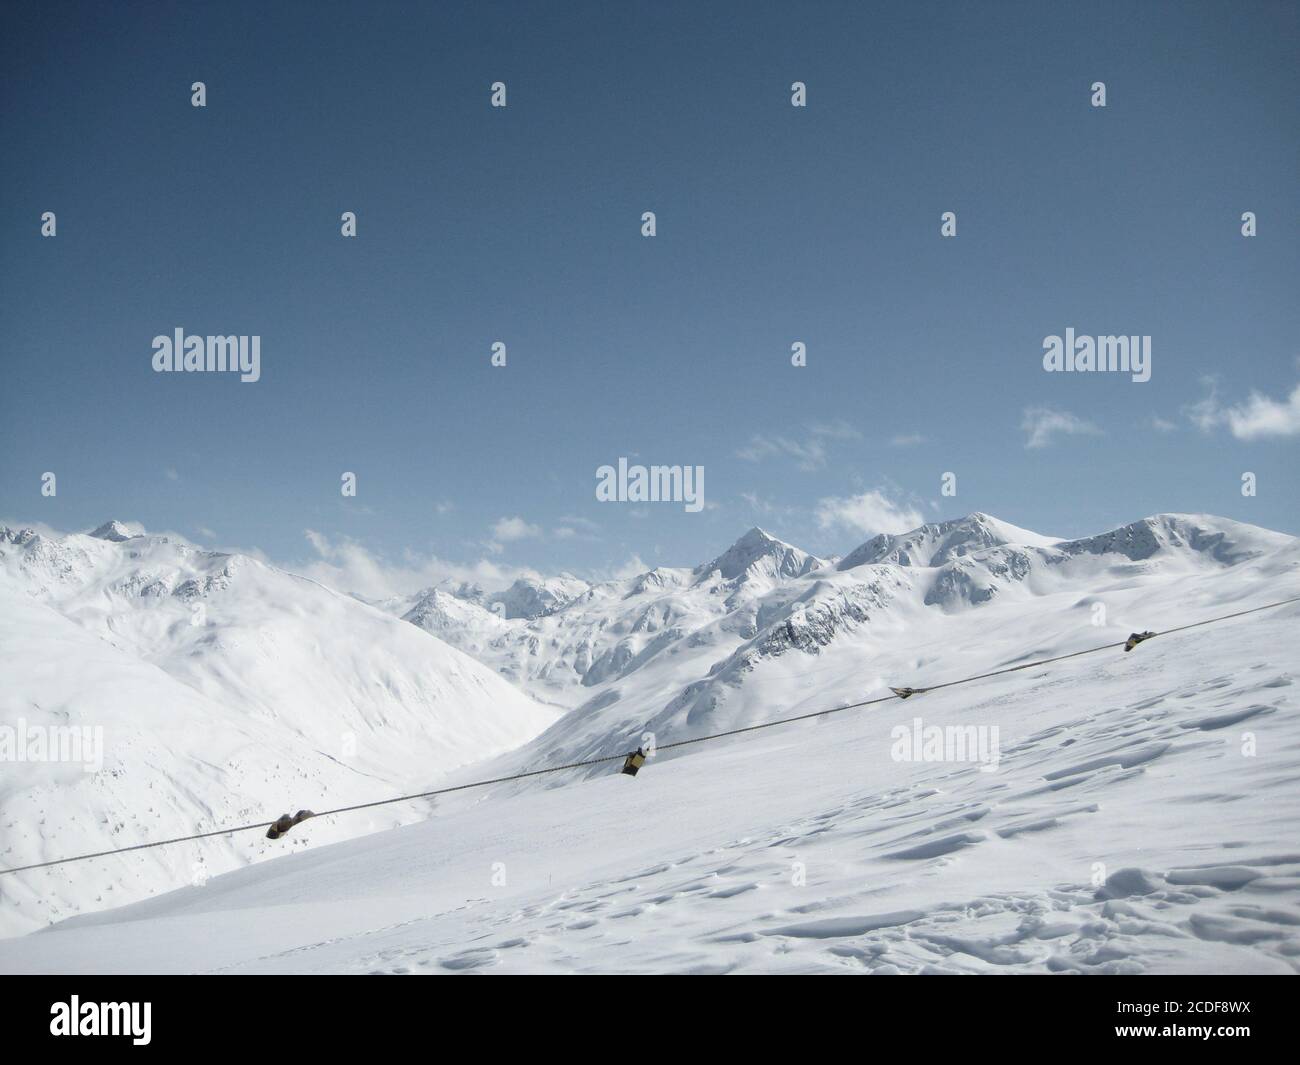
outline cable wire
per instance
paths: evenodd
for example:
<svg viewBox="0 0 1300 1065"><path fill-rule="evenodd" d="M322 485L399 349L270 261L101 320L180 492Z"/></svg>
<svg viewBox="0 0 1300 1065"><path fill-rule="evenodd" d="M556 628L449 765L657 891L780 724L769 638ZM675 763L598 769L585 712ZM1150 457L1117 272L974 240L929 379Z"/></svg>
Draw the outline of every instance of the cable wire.
<svg viewBox="0 0 1300 1065"><path fill-rule="evenodd" d="M1125 646L1124 640L970 676L921 688L903 689L907 694L894 693L826 709L654 746L657 752L715 740L910 697ZM624 760L628 754L620 753L410 794L329 809L310 815L316 818L427 798L589 766ZM40 869L97 858L271 827L275 820L237 826L53 860L0 870L1 875ZM1300 601L1300 595L1288 599L1151 633L1144 640L1221 622Z"/></svg>

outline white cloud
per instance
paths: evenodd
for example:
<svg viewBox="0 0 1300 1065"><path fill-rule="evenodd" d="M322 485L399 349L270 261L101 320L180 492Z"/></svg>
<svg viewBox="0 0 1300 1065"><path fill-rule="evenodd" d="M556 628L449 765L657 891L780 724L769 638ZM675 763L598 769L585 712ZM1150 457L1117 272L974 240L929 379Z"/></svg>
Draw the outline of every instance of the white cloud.
<svg viewBox="0 0 1300 1065"><path fill-rule="evenodd" d="M407 594L444 582L455 584L463 582L477 583L490 591L506 587L519 577L537 577L537 572L526 568L506 567L485 559L465 565L448 562L432 554L422 555L407 550L400 562L391 562L347 537L334 540L309 528L304 534L319 557L304 564L287 568L345 593L354 593L372 600Z"/></svg>
<svg viewBox="0 0 1300 1065"><path fill-rule="evenodd" d="M1252 440L1264 437L1292 436L1300 433L1300 385L1295 386L1285 399L1277 400L1253 390L1243 403L1224 407L1219 401L1216 381L1206 378L1207 396L1184 410L1191 421L1204 432L1225 424L1235 438L1242 440Z"/></svg>
<svg viewBox="0 0 1300 1065"><path fill-rule="evenodd" d="M802 508L777 502L756 492L744 491L739 493L739 500L753 513L764 517L765 519L806 520L806 511Z"/></svg>
<svg viewBox="0 0 1300 1065"><path fill-rule="evenodd" d="M921 434L901 434L893 436L889 442L891 447L905 447L916 446L926 442L928 438Z"/></svg>
<svg viewBox="0 0 1300 1065"><path fill-rule="evenodd" d="M812 435L834 439L847 440L863 439L861 432L840 418L828 423L814 423L809 427L809 431Z"/></svg>
<svg viewBox="0 0 1300 1065"><path fill-rule="evenodd" d="M637 576L653 568L648 565L637 555L633 554L625 563L612 569L610 575L612 579L626 579Z"/></svg>
<svg viewBox="0 0 1300 1065"><path fill-rule="evenodd" d="M1031 407L1025 409L1020 428L1027 433L1026 447L1031 449L1048 446L1056 435L1101 435L1102 430L1092 423L1070 413L1046 407Z"/></svg>
<svg viewBox="0 0 1300 1065"><path fill-rule="evenodd" d="M1247 440L1268 436L1290 436L1300 434L1300 385L1296 385L1285 400L1279 401L1253 391L1245 403L1231 408L1227 412L1228 421L1233 435L1240 439Z"/></svg>
<svg viewBox="0 0 1300 1065"><path fill-rule="evenodd" d="M563 515L558 519L561 524L552 530L552 534L556 539L565 540L577 539L590 542L600 541L602 528L600 524L590 519L576 515Z"/></svg>
<svg viewBox="0 0 1300 1065"><path fill-rule="evenodd" d="M1202 400L1183 408L1183 412L1200 430L1208 432L1220 423L1222 415L1218 398L1216 380L1212 377L1204 377L1202 382L1208 392Z"/></svg>
<svg viewBox="0 0 1300 1065"><path fill-rule="evenodd" d="M854 496L822 498L816 507L816 520L822 529L846 528L860 534L891 533L905 532L924 524L924 516L911 505L891 500L880 490L870 490Z"/></svg>
<svg viewBox="0 0 1300 1065"><path fill-rule="evenodd" d="M517 517L502 518L495 522L492 528L492 539L499 543L506 543L528 538L541 536L542 532L540 527L530 524L523 519Z"/></svg>
<svg viewBox="0 0 1300 1065"><path fill-rule="evenodd" d="M754 436L748 445L735 451L736 457L749 461L758 462L770 457L783 457L795 460L801 470L812 471L824 467L827 460L826 441L862 440L862 433L841 418L830 422L810 424L806 429L804 436L799 438L784 435Z"/></svg>
<svg viewBox="0 0 1300 1065"><path fill-rule="evenodd" d="M826 451L824 445L817 438L802 441L780 436L766 437L755 436L749 445L736 451L736 457L749 461L758 462L768 457L781 456L792 458L798 462L800 469L808 471L819 469L826 464Z"/></svg>

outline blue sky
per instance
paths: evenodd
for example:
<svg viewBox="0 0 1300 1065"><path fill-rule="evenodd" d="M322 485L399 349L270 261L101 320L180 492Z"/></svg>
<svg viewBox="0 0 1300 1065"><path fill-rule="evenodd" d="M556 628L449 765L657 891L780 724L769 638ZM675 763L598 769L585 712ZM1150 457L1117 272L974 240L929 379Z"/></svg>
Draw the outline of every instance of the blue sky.
<svg viewBox="0 0 1300 1065"><path fill-rule="evenodd" d="M1159 511L1206 511L1300 534L1297 187L1300 164L1300 15L1295 4L312 4L210 6L7 5L3 19L0 211L0 517L73 530L116 517L300 565L345 553L424 576L432 572L612 571L631 562L689 564L711 556L755 522L818 553L845 552L878 528L981 510L1044 533L1081 536ZM262 336L262 380L153 372L151 339L174 330ZM1066 330L1152 336L1152 378L1043 372L1042 338ZM704 466L706 509L596 502L596 468L618 461ZM940 238L941 212L957 212L958 236ZM489 85L506 82L508 107L489 107ZM340 236L340 213L357 212L358 237ZM808 107L790 107L794 80L808 84ZM41 238L41 212L57 213L57 237ZM190 107L192 82L206 82L207 108ZM357 497L339 495L342 472L358 474ZM508 366L488 364L495 340L508 344ZM790 366L792 342L807 343L808 366ZM43 472L58 474L58 496L40 496ZM1106 83L1107 107L1090 107L1090 85ZM1242 212L1257 213L1258 236L1241 236ZM657 212L657 236L640 234L645 210ZM958 475L955 498L939 495L946 471ZM1257 475L1257 496L1240 493L1245 471Z"/></svg>

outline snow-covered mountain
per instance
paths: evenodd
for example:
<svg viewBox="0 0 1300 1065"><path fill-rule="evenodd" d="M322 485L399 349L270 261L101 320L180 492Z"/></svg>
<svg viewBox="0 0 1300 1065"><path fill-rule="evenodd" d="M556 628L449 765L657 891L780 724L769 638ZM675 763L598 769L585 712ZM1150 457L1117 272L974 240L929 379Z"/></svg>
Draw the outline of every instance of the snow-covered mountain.
<svg viewBox="0 0 1300 1065"><path fill-rule="evenodd" d="M520 578L504 590L489 592L477 583L459 582L430 587L408 596L402 596L380 601L373 604L393 613L405 614L419 607L422 601L437 596L452 598L477 607L503 619L530 619L558 610L590 589L588 582L570 574L562 574L553 578Z"/></svg>
<svg viewBox="0 0 1300 1065"><path fill-rule="evenodd" d="M658 745L868 698L895 684L927 685L1300 594L1300 540L1210 515L1159 515L1095 536L1063 541L976 514L865 543L841 559L818 559L756 528L708 562L611 581L537 580L506 601L470 587L430 589L374 607L251 559L208 552L113 523L86 537L0 533L0 649L4 653L3 720L104 722L105 769L24 765L0 778L4 864L15 864L406 791L415 783L460 782L632 750L651 732ZM828 848L816 899L733 906L743 943L832 943L832 955L872 968L898 927L917 925L933 944L898 965L919 968L958 948L953 927L989 891L988 914L1036 913L1069 895L1084 958L1064 960L1030 930L1001 951L994 936L966 938L975 956L1080 968L1130 967L1114 926L1099 943L1084 931L1127 921L1116 900L1126 883L1175 908L1224 877L1248 807L1274 812L1294 830L1297 734L1284 731L1300 643L1283 637L1300 613L1293 605L1229 631L1202 629L1186 640L925 696L872 725L800 726L656 754L632 786L608 766L560 773L439 800L308 822L276 845L256 833L63 867L0 884L0 910L10 931L164 890L259 858L430 816L428 825L232 874L123 916L241 911L285 892L319 901L322 921L276 935L287 951L316 942L326 964L385 970L392 956L425 956L402 930L326 950L340 929L435 920L440 943L474 934L455 913L496 888L475 878L499 859L510 865L514 913L486 911L490 929L519 918L529 930L519 963L546 955L547 912L578 904L600 914L611 896L645 887L655 898L623 915L632 920L673 898L724 900L773 886L770 853ZM915 713L1002 723L1008 776L984 776L970 766L902 765L887 760L887 730ZM1253 942L1226 901L1150 934ZM1270 760L1244 778L1226 744L1247 719L1269 744ZM730 934L692 902L677 949L685 959ZM1094 898L1078 865L1089 853L1141 869ZM56 933L76 951L122 947L111 916ZM985 839L971 874L911 911L928 882ZM505 947L468 951L437 950L449 969L497 962ZM1208 839L1185 811L1199 801L1230 828ZM855 896L872 877L888 885L889 914ZM672 876L711 853L730 857L702 880ZM1261 871L1284 857L1271 836L1247 856ZM1299 955L1274 941L1246 967ZM1056 862L1052 832L1065 824L1069 863ZM29 969L42 954L24 948L0 956ZM1169 806L1145 822L1137 815L1154 794ZM1116 803L1121 819L1079 817ZM229 958L251 960L236 935ZM370 900L351 914L352 891ZM156 951L140 965L169 965ZM1154 779L1136 779L1158 758Z"/></svg>
<svg viewBox="0 0 1300 1065"><path fill-rule="evenodd" d="M715 575L725 581L732 581L748 585L757 580L769 584L787 578L801 577L823 566L827 562L775 538L758 527L753 527L717 558L696 568L696 583L707 582Z"/></svg>
<svg viewBox="0 0 1300 1065"><path fill-rule="evenodd" d="M862 565L890 563L906 566L934 566L990 548L1011 544L1044 547L1057 543L1058 539L1040 535L977 512L962 519L926 525L900 535L881 534L862 544L837 564L840 570L850 570Z"/></svg>
<svg viewBox="0 0 1300 1065"><path fill-rule="evenodd" d="M43 536L32 531L0 528L0 724L40 730L63 726L94 728L102 739L102 767L19 761L0 771L0 865L13 866L249 821L267 820L302 807L363 801L427 786L451 769L519 745L556 717L466 654L378 609L249 557L211 552L168 537L137 535L134 527L111 521L88 535ZM235 848L224 838L202 848L160 850L9 877L0 882L0 931L17 931L84 909L120 902L270 853L283 853L284 845ZM311 825L288 839L290 846L367 831L364 818L344 826ZM418 817L418 810L390 808L369 819L370 829Z"/></svg>
<svg viewBox="0 0 1300 1065"><path fill-rule="evenodd" d="M431 589L411 598L378 604L471 654L538 699L568 709L588 701L591 688L636 673L668 647L680 655L679 640L717 621L744 628L761 600L790 581L829 564L754 527L714 560L689 568L660 567L628 579L589 584L567 576L554 581L518 582L507 592L488 597L477 588ZM519 591L523 587L549 590L548 596ZM502 603L509 596L509 609L492 611L491 605Z"/></svg>
<svg viewBox="0 0 1300 1065"><path fill-rule="evenodd" d="M0 942L0 972L819 972L1291 973L1300 968L1300 804L1299 603L1099 654L653 756L635 779L608 765L580 780L566 773L441 801L422 824L294 853L121 909L77 917L39 935ZM1041 542L974 515L938 533L919 531L895 558L783 577L753 603L732 579L679 569L601 586L565 611L601 656L631 635L646 639L639 667L590 684L590 701L518 751L457 775L470 779L584 750L626 750L649 721L664 741L720 726L824 709L898 683L927 684L1117 641L1136 628L1167 628L1300 595L1300 545L1295 539L1215 518L1162 515L1086 540ZM992 736L996 762L899 743L920 727ZM504 622L543 652L565 650L550 617ZM671 625L629 633L630 623L668 612ZM964 554L941 547L989 538ZM660 647L654 639L674 627L683 630Z"/></svg>

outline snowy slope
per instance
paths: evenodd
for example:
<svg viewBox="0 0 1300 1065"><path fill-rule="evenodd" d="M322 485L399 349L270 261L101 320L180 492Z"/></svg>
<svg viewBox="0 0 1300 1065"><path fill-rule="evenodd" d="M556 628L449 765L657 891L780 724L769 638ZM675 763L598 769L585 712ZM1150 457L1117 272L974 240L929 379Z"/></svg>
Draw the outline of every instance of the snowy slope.
<svg viewBox="0 0 1300 1065"><path fill-rule="evenodd" d="M1300 718L1296 605L1144 644L879 707L662 754L633 779L614 771L559 787L442 803L426 823L262 863L175 893L0 944L0 970L8 972L125 971L435 973L480 972L1293 972L1300 966ZM1206 567L1146 580L1108 566L1087 598L1076 588L1024 604L1007 598L954 614L931 611L932 626L882 637L866 672L861 654L806 662L803 674L778 657L757 702L809 709L874 687L876 672L925 681L960 676L1029 655L1063 653L1132 627L1160 627L1300 593L1300 553L1292 541L1217 572ZM999 726L1001 758L994 773L971 762L898 760L894 730L916 717L932 724ZM1094 595L1109 604L1113 628L1098 634L1087 618Z"/></svg>
<svg viewBox="0 0 1300 1065"><path fill-rule="evenodd" d="M909 701L659 755L634 781L603 765L418 804L308 822L277 846L252 835L33 875L23 906L48 893L63 914L112 906L132 868L144 869L132 893L183 881L199 854L225 868L284 851L301 853L0 947L0 969L125 968L346 971L456 971L467 968L586 970L1037 968L1117 971L1223 967L1280 972L1298 956L1297 914L1300 738L1294 723L1295 606L1214 627ZM709 563L596 584L533 617L508 618L444 590L411 597L401 621L284 574L241 609L278 607L302 584L363 615L389 645L393 626L450 654L428 631L456 640L506 677L578 707L521 747L446 775L453 783L632 749L649 729L660 744L871 697L893 684L927 685L1300 594L1300 541L1212 516L1160 515L1080 541L1040 537L982 514L859 547L855 565L814 558L755 529ZM233 688L260 663L221 633L207 673L176 654L145 662L156 625L99 601L155 587L159 566L94 566L90 582L82 559L140 544L67 537L70 556L43 545L22 563L6 548L6 572L30 568L26 613L0 632L15 661L91 662L96 696L119 691L125 708L163 672L178 685L172 719L143 721L130 757L135 791L95 775L73 787L92 821L143 811L121 831L156 838L140 821L157 816L202 827L245 819L194 767L176 774L174 747L211 708L203 681ZM265 801L280 811L345 791L351 770L285 734L270 707L222 730L208 772L289 781ZM919 716L929 723L998 726L1002 758L993 774L969 763L894 761L891 730ZM161 572L163 586L174 590L242 581L248 564L186 555L185 573ZM0 822L9 831L67 831L44 804ZM75 673L38 686L75 714L87 687ZM319 843L429 815L430 822L328 848ZM313 628L285 639L289 661L326 635ZM403 739L386 756L405 766L401 710L386 708ZM401 791L376 774L366 798ZM122 929L124 920L150 921L143 938ZM138 765L162 767L143 791ZM41 852L82 850L63 838ZM289 707L286 720L303 729L303 709Z"/></svg>
<svg viewBox="0 0 1300 1065"><path fill-rule="evenodd" d="M549 724L555 716L467 656L415 627L317 584L243 556L212 553L162 536L131 536L131 528L112 522L90 534L49 538L26 531L0 529L0 723L13 727L75 725L101 730L103 769L35 762L6 765L0 780L0 865L12 866L246 821L268 820L304 806L362 801L427 786L451 769L515 746ZM0 881L0 933L24 930L71 913L164 890L262 855L218 845L103 860L44 873L20 874ZM369 819L369 827L388 827L419 811L381 810ZM333 839L368 830L357 822L336 829Z"/></svg>

